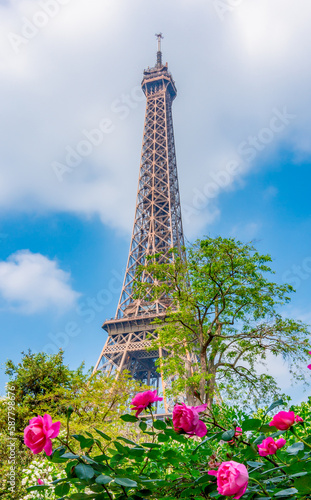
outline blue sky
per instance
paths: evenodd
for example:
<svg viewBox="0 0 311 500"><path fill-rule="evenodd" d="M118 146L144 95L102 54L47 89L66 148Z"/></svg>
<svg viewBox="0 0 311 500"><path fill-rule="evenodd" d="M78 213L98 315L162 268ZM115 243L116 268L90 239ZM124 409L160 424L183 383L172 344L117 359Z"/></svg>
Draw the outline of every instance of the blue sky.
<svg viewBox="0 0 311 500"><path fill-rule="evenodd" d="M77 0L64 2L0 1L1 28L0 69L1 110L0 175L0 267L1 367L8 358L18 363L21 350L54 352L59 347L65 348L65 360L74 369L84 360L87 368L95 364L105 341L101 326L105 319L114 316L124 274L134 214L145 104L139 88L143 69L154 64L156 45L153 33L164 32L163 56L173 74L178 91L173 111L185 234L189 241L206 234L236 237L244 241L254 240L259 252L271 253L278 282L288 281L298 290L285 313L310 323L311 246L310 181L311 128L310 99L311 72L309 67L311 39L308 21L311 11L309 0L300 0L294 6L290 0L241 1L158 0L157 4L140 1ZM290 388L286 365L279 359L272 367L283 388L299 401L303 392ZM0 379L2 389L6 380L1 370ZM92 146L85 144L89 137L94 141Z"/></svg>

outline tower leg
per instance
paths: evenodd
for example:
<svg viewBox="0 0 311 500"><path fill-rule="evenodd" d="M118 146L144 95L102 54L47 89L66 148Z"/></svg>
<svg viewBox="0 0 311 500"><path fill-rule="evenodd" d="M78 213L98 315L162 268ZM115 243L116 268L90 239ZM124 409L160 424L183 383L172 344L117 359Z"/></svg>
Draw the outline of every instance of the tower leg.
<svg viewBox="0 0 311 500"><path fill-rule="evenodd" d="M127 344L126 342L126 347L122 356L121 362L119 367L118 368L116 376L116 380L118 380L119 376L123 369L126 357L126 356L128 353L128 347L131 341L132 337L132 333L130 333L128 337Z"/></svg>

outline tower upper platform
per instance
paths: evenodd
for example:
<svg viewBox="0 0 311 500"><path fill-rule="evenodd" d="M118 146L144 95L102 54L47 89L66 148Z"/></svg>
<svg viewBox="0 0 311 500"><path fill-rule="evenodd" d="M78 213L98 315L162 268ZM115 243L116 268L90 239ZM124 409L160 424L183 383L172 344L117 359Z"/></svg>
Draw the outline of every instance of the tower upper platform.
<svg viewBox="0 0 311 500"><path fill-rule="evenodd" d="M172 100L177 96L177 90L173 78L171 74L168 70L168 62L164 66L162 63L162 59L161 44L162 34L156 35L158 38L158 44L157 61L155 66L151 68L144 70L142 84L142 88L146 96L162 90L166 88L170 95Z"/></svg>

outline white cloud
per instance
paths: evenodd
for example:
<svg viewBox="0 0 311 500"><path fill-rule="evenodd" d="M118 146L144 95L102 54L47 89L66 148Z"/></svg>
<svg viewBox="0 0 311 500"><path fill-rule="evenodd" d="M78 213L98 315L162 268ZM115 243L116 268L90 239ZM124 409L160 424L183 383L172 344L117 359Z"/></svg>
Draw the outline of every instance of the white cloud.
<svg viewBox="0 0 311 500"><path fill-rule="evenodd" d="M2 144L0 154L0 209L30 211L65 211L87 216L98 215L104 223L127 232L131 232L137 184L144 114L144 102L131 100L127 119L111 107L116 99L124 99L140 82L143 68L154 63L155 55L154 33L160 29L164 32L164 59L168 61L180 93L173 108L180 183L183 205L194 209L194 216L184 218L187 236L198 234L207 223L220 216L217 198L222 191L242 187L241 180L262 159L276 154L284 141L299 159L310 152L311 115L306 101L311 83L311 71L308 66L311 32L309 28L311 5L310 0L279 0L243 1L240 6L227 12L223 22L219 19L211 1L201 0L158 0L156 5L140 0L125 2L121 0L68 0L48 22L20 47L20 53L16 54L8 37L9 32L22 33L26 19L32 21L47 0L11 0L5 7L0 5L1 24L0 31L0 91L3 98L0 104ZM103 118L111 118L114 128L92 152L59 183L51 166L53 161L65 162L66 146L74 148L84 139L83 130L95 129ZM240 161L238 146L269 125L274 108L284 109L297 116L250 162ZM204 195L215 174L226 170L228 162L233 160L240 162L240 170L226 183L220 186L214 197ZM198 205L196 190L200 190L205 197Z"/></svg>
<svg viewBox="0 0 311 500"><path fill-rule="evenodd" d="M255 238L258 234L261 228L261 223L253 222L251 222L245 225L239 224L238 224L233 227L230 232L230 236L241 240L245 240L250 241Z"/></svg>
<svg viewBox="0 0 311 500"><path fill-rule="evenodd" d="M9 308L25 314L30 314L46 310L51 308L61 312L73 306L80 294L71 289L69 282L70 278L70 274L60 269L57 263L40 254L36 254L32 253L28 250L22 250L11 255L6 261L0 262L0 295L2 304L2 308Z"/></svg>

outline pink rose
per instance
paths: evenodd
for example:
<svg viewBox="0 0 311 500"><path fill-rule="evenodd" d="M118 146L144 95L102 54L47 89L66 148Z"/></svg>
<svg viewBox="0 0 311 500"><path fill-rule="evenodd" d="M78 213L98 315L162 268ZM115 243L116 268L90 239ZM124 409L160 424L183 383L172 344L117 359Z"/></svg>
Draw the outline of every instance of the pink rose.
<svg viewBox="0 0 311 500"><path fill-rule="evenodd" d="M209 471L208 474L217 476L217 487L218 491L221 495L228 496L233 496L233 498L237 500L241 498L244 494L247 488L248 484L248 472L246 468L243 464L238 463L234 461L228 461L221 464L217 471Z"/></svg>
<svg viewBox="0 0 311 500"><path fill-rule="evenodd" d="M181 404L176 404L173 411L173 421L174 429L177 433L182 430L186 433L190 435L196 434L197 436L202 437L206 435L207 431L206 426L203 421L199 420L199 413L206 410L207 406L206 404L194 407L192 406L188 406L183 403Z"/></svg>
<svg viewBox="0 0 311 500"><path fill-rule="evenodd" d="M296 415L295 418L295 422L304 422L304 420L298 415Z"/></svg>
<svg viewBox="0 0 311 500"><path fill-rule="evenodd" d="M38 481L38 485L44 485L44 481L40 479L38 479L37 483Z"/></svg>
<svg viewBox="0 0 311 500"><path fill-rule="evenodd" d="M151 406L151 404L157 401L162 401L163 399L162 397L158 397L157 394L157 390L151 391L149 390L138 394L133 398L132 403L133 407L132 410L136 410L136 414L135 415L136 417L146 408Z"/></svg>
<svg viewBox="0 0 311 500"><path fill-rule="evenodd" d="M311 364L306 367L311 370Z"/></svg>
<svg viewBox="0 0 311 500"><path fill-rule="evenodd" d="M237 438L241 436L242 436L243 432L241 428L240 427L236 427L234 437ZM232 444L236 441L233 439L227 442L230 444Z"/></svg>
<svg viewBox="0 0 311 500"><path fill-rule="evenodd" d="M24 442L26 446L30 448L33 454L37 454L44 450L49 457L52 453L52 444L51 439L56 438L59 434L61 422L52 423L52 419L49 414L45 414L44 417L39 416L32 418L29 422L29 426L26 427L24 431Z"/></svg>
<svg viewBox="0 0 311 500"><path fill-rule="evenodd" d="M286 430L288 429L294 424L295 420L295 415L293 411L285 412L287 411L280 411L279 413L275 415L269 425L275 427L279 430Z"/></svg>
<svg viewBox="0 0 311 500"><path fill-rule="evenodd" d="M281 448L286 444L286 440L282 438L276 441L271 437L267 437L269 438L264 439L262 443L258 445L259 455L265 457L263 456L271 455L275 454L277 450Z"/></svg>

